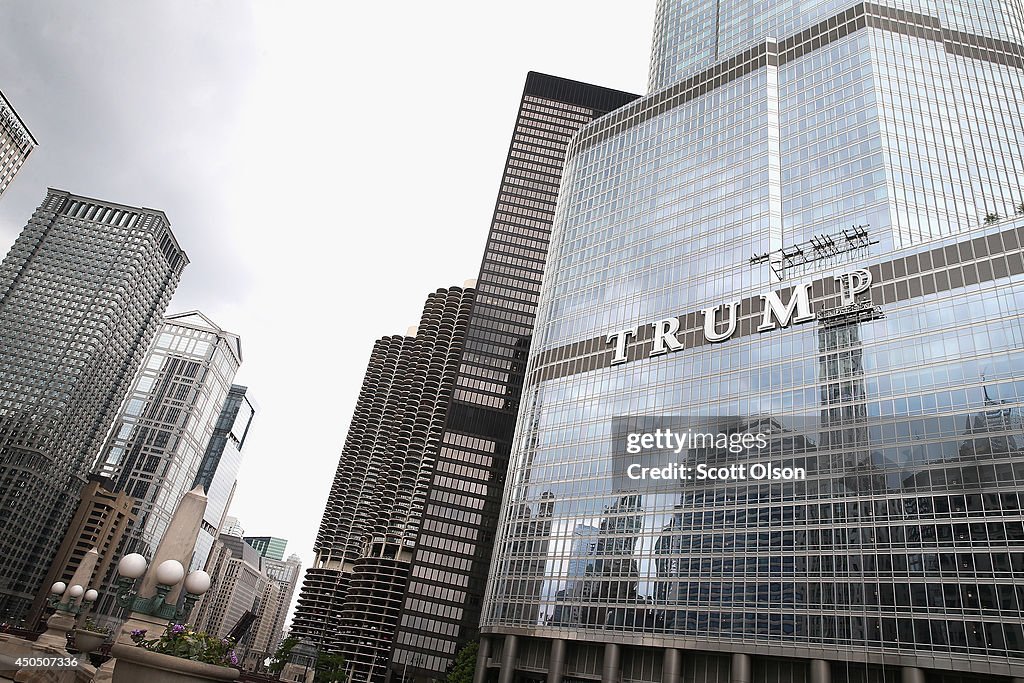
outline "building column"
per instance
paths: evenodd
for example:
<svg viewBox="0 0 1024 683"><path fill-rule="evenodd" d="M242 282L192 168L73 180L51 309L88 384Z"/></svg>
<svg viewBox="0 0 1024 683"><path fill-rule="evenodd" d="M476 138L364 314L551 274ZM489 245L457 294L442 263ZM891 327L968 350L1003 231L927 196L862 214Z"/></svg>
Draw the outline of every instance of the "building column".
<svg viewBox="0 0 1024 683"><path fill-rule="evenodd" d="M732 654L731 671L731 675L730 679L731 683L752 683L752 668L751 659L749 655L737 653Z"/></svg>
<svg viewBox="0 0 1024 683"><path fill-rule="evenodd" d="M825 660L820 660L816 659L810 661L810 683L831 683L831 679L830 662Z"/></svg>
<svg viewBox="0 0 1024 683"><path fill-rule="evenodd" d="M665 648L663 656L663 662L662 683L681 683L682 669L682 655L679 650L672 648Z"/></svg>
<svg viewBox="0 0 1024 683"><path fill-rule="evenodd" d="M567 643L564 639L555 639L550 642L547 683L562 683L565 666Z"/></svg>
<svg viewBox="0 0 1024 683"><path fill-rule="evenodd" d="M602 671L602 683L619 683L621 671L621 649L619 645L614 643L606 643L604 649L604 657Z"/></svg>
<svg viewBox="0 0 1024 683"><path fill-rule="evenodd" d="M477 661L474 671L473 683L485 683L487 676L487 661L490 656L490 638L482 636L479 641Z"/></svg>
<svg viewBox="0 0 1024 683"><path fill-rule="evenodd" d="M901 679L902 683L926 683L926 678L922 669L916 667L904 666L901 672Z"/></svg>
<svg viewBox="0 0 1024 683"><path fill-rule="evenodd" d="M513 683L515 676L516 660L517 662L518 638L516 635L506 635L504 639L502 658L502 663L499 676L498 683Z"/></svg>

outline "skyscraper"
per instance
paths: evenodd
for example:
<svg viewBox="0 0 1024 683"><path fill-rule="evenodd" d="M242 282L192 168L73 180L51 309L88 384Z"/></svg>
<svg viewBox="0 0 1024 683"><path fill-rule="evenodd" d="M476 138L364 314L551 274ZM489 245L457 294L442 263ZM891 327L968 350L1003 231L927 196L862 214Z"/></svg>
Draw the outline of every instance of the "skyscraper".
<svg viewBox="0 0 1024 683"><path fill-rule="evenodd" d="M284 553L287 546L287 540L280 538L263 536L265 537L244 537L244 540L260 553L264 557L271 558L276 560L283 561L284 557Z"/></svg>
<svg viewBox="0 0 1024 683"><path fill-rule="evenodd" d="M454 386L474 293L472 288L449 287L429 294L418 326L405 335L392 335L375 342L314 548L316 555L315 564L306 572L291 633L327 651L343 654L356 679L378 681L385 677L417 532L428 493L428 484Z"/></svg>
<svg viewBox="0 0 1024 683"><path fill-rule="evenodd" d="M4 95L0 90L0 197L2 195L37 145L35 138Z"/></svg>
<svg viewBox="0 0 1024 683"><path fill-rule="evenodd" d="M187 261L163 212L86 198L51 188L0 266L0 613L16 619L25 614L52 561L72 515L87 473L154 335Z"/></svg>
<svg viewBox="0 0 1024 683"><path fill-rule="evenodd" d="M278 559L266 554L261 554L261 569L267 578L266 587L256 612L256 619L247 638L247 648L242 665L244 669L252 671L261 671L265 669L265 663L276 651L284 636L284 626L301 574L301 560L294 552L286 559Z"/></svg>
<svg viewBox="0 0 1024 683"><path fill-rule="evenodd" d="M194 311L167 316L152 343L95 464L96 472L109 479L114 489L128 493L136 502L136 520L127 533L118 555L135 552L151 558L169 524L179 500L196 485L201 466L242 358L239 337L223 330L200 312ZM105 595L97 607L107 612L117 608L112 595ZM214 501L222 507L227 504L224 495Z"/></svg>
<svg viewBox="0 0 1024 683"><path fill-rule="evenodd" d="M29 628L37 627L47 607L47 599L51 596L49 588L57 581L63 581L67 586L84 555L94 548L98 550L99 558L88 586L97 588L109 581L114 572L116 552L121 543L125 533L135 519L133 512L135 501L125 493L110 490L110 481L96 475L90 475L88 484L82 490L78 507L44 581L38 591L28 621Z"/></svg>
<svg viewBox="0 0 1024 683"><path fill-rule="evenodd" d="M215 539L227 521L227 514L235 489L237 475L241 465L242 454L256 410L246 387L232 385L220 413L208 444L193 485L202 485L207 493L208 501L198 538L191 569L204 569Z"/></svg>
<svg viewBox="0 0 1024 683"><path fill-rule="evenodd" d="M192 622L199 630L218 637L227 637L241 622L245 632L234 648L240 660L244 659L252 638L252 630L269 584L269 579L261 568L261 555L239 537L221 534L211 550L209 568L212 581L210 590L204 595L192 616Z"/></svg>
<svg viewBox="0 0 1024 683"><path fill-rule="evenodd" d="M658 1L649 95L583 127L568 149L484 610L478 680L529 678L648 682L901 681L1007 682L1024 676L1021 581L1024 570L1020 433L1024 372L1024 196L1024 116L1024 10L1013 2L694 2ZM804 471L807 477L769 480L738 474L719 480L679 479L660 489L617 475L625 460L614 425L624 416L657 421L701 415L766 433L764 451L687 450L689 462L752 471L765 460ZM599 528L592 567L582 580L571 572L579 527Z"/></svg>
<svg viewBox="0 0 1024 683"><path fill-rule="evenodd" d="M635 99L636 95L531 71L527 76L476 285L477 293L469 319L452 401L429 480L429 495L419 528L391 663L392 675L442 679L453 661L458 648L477 638L481 607L525 369L566 149L576 131L591 121Z"/></svg>

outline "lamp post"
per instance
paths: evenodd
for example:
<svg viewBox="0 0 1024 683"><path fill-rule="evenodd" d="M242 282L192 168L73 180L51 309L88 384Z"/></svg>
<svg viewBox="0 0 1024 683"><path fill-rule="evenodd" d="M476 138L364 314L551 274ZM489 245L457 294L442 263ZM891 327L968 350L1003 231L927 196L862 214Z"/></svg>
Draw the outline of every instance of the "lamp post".
<svg viewBox="0 0 1024 683"><path fill-rule="evenodd" d="M64 582L58 581L51 586L50 595L47 602L49 607L74 615L78 615L88 611L93 603L98 599L98 592L94 589L85 589L82 585L74 584L69 589ZM83 600L78 602L79 597Z"/></svg>
<svg viewBox="0 0 1024 683"><path fill-rule="evenodd" d="M35 641L42 646L51 646L63 649L67 641L67 633L73 628L78 615L87 612L99 596L96 590L86 588L91 578L99 558L98 549L94 548L85 553L67 585L60 580L51 586L48 605L56 611L46 620L47 630Z"/></svg>
<svg viewBox="0 0 1024 683"><path fill-rule="evenodd" d="M139 597L136 582L148 572L149 564L146 558L136 552L123 556L118 565L118 575L117 600L119 605L133 612L177 623L187 621L195 603L210 589L211 581L209 574L201 570L192 571L186 578L184 566L175 559L164 560L155 570L156 586L154 595L146 597ZM184 577L185 600L180 607L172 602L166 602L167 596L177 584L181 583Z"/></svg>
<svg viewBox="0 0 1024 683"><path fill-rule="evenodd" d="M210 576L200 570L185 577L185 568L193 553L207 501L201 484L184 495L178 504L164 534L154 552L151 562L137 553L126 554L118 564L118 579L115 589L118 604L126 609L128 614L116 639L117 643L132 647L136 646L131 636L132 631L163 629L169 621L187 619L197 599L210 588ZM179 608L179 597L184 589L186 593L183 606Z"/></svg>

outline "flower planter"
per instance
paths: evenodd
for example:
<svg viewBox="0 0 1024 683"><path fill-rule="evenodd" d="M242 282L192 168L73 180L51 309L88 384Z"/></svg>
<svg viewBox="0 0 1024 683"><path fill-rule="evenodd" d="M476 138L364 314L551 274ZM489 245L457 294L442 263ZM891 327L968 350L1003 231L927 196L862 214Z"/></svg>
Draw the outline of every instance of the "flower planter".
<svg viewBox="0 0 1024 683"><path fill-rule="evenodd" d="M84 629L75 629L74 634L74 641L76 649L83 654L87 654L95 651L100 648L107 638L107 634L95 632Z"/></svg>
<svg viewBox="0 0 1024 683"><path fill-rule="evenodd" d="M112 647L111 654L116 658L112 677L113 683L195 683L209 681L232 681L238 679L239 671L230 667L213 665L149 651L141 647L118 643Z"/></svg>

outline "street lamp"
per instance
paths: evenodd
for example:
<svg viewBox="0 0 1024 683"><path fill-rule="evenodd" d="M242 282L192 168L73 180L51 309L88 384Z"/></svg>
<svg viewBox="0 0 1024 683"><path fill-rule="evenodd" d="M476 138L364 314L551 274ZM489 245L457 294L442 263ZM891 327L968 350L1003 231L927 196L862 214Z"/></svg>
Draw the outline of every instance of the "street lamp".
<svg viewBox="0 0 1024 683"><path fill-rule="evenodd" d="M201 570L194 571L186 577L184 567L178 560L167 559L155 568L156 594L149 597L139 597L137 593L136 582L146 574L149 564L146 558L136 552L123 556L118 565L118 575L117 600L119 605L134 612L180 623L188 620L191 611L198 599L209 590L211 583L210 575ZM166 596L184 577L185 602L180 608L175 604L165 602Z"/></svg>
<svg viewBox="0 0 1024 683"><path fill-rule="evenodd" d="M64 582L58 581L51 586L48 606L54 609L76 615L88 611L93 603L98 599L98 592L93 589L86 589L77 583L68 588ZM81 603L78 598L82 598Z"/></svg>

